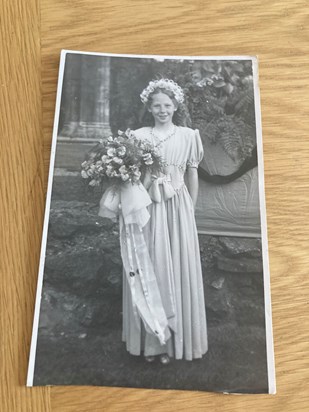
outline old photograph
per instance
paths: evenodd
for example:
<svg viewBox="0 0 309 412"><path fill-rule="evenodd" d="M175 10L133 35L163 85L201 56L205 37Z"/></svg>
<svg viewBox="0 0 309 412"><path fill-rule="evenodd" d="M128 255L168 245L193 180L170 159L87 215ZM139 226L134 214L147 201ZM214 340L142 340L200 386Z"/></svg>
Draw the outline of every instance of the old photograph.
<svg viewBox="0 0 309 412"><path fill-rule="evenodd" d="M161 389L199 390L232 393L275 393L275 385L263 169L261 121L256 58L247 56L223 57L139 56L63 51L61 55L47 198L27 385L93 385Z"/></svg>

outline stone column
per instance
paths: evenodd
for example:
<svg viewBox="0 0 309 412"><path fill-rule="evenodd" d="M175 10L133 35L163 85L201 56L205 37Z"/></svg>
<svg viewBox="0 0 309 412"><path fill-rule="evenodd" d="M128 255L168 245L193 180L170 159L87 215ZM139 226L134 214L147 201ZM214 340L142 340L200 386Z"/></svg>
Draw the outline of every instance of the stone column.
<svg viewBox="0 0 309 412"><path fill-rule="evenodd" d="M82 59L81 86L81 95L80 118L76 137L88 139L99 139L108 136L111 132L109 122L109 101L110 95L109 91L110 87L110 57L86 56Z"/></svg>
<svg viewBox="0 0 309 412"><path fill-rule="evenodd" d="M60 139L62 138L96 140L111 134L109 121L110 75L110 58L102 56L82 55L73 55L67 55L63 88L63 97L61 107L64 117L63 126L59 132Z"/></svg>
<svg viewBox="0 0 309 412"><path fill-rule="evenodd" d="M56 168L77 172L80 170L80 164L84 159L86 152L94 146L99 139L110 135L111 133L109 122L110 88L110 58L108 57L83 54L68 54L66 61L61 105L61 109L56 160Z"/></svg>
<svg viewBox="0 0 309 412"><path fill-rule="evenodd" d="M82 56L73 54L68 54L66 60L61 104L61 108L63 119L63 123L62 128L58 132L59 136L74 137L79 126L80 114L80 84L81 66L80 62Z"/></svg>

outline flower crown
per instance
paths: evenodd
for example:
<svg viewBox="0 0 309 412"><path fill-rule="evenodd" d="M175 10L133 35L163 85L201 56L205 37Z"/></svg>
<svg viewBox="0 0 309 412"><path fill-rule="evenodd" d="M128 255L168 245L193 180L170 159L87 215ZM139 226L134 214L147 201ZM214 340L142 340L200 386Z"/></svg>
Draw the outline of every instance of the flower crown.
<svg viewBox="0 0 309 412"><path fill-rule="evenodd" d="M147 103L149 99L149 95L153 93L156 89L160 89L160 88L169 90L173 93L175 98L178 103L183 103L184 101L184 95L183 91L179 85L172 80L168 79L162 79L158 80L155 80L150 82L149 84L143 91L140 95L141 101L145 104Z"/></svg>

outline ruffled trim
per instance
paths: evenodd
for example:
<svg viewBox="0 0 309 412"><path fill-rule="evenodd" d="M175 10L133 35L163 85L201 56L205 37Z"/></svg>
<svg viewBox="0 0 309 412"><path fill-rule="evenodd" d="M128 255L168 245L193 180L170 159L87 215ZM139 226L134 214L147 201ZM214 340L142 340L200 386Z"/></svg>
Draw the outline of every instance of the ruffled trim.
<svg viewBox="0 0 309 412"><path fill-rule="evenodd" d="M199 164L199 162L193 161L188 161L187 163L187 167L198 168Z"/></svg>

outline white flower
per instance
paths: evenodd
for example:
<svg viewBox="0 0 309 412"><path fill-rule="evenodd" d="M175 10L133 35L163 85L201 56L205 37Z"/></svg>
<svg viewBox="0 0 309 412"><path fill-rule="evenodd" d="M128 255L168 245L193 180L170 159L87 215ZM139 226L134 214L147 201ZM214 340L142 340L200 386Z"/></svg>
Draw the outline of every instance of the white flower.
<svg viewBox="0 0 309 412"><path fill-rule="evenodd" d="M90 181L89 184L89 185L94 187L95 186L99 186L100 185L99 181L98 181L94 179Z"/></svg>
<svg viewBox="0 0 309 412"><path fill-rule="evenodd" d="M88 173L87 175L86 171L82 170L81 173L82 178L88 178Z"/></svg>
<svg viewBox="0 0 309 412"><path fill-rule="evenodd" d="M114 157L116 153L116 152L115 148L109 148L107 151L107 155L110 157Z"/></svg>
<svg viewBox="0 0 309 412"><path fill-rule="evenodd" d="M141 176L141 172L137 170L133 172L133 181L135 181L135 182L139 180Z"/></svg>
<svg viewBox="0 0 309 412"><path fill-rule="evenodd" d="M117 155L123 157L125 155L126 151L126 147L124 146L120 146L117 150Z"/></svg>
<svg viewBox="0 0 309 412"><path fill-rule="evenodd" d="M129 174L121 174L121 178L123 181L127 181L129 178Z"/></svg>
<svg viewBox="0 0 309 412"><path fill-rule="evenodd" d="M150 165L153 164L153 161L151 153L148 152L148 153L143 154L142 156L144 161L146 165Z"/></svg>
<svg viewBox="0 0 309 412"><path fill-rule="evenodd" d="M89 162L85 161L81 164L82 167L86 167L88 163Z"/></svg>
<svg viewBox="0 0 309 412"><path fill-rule="evenodd" d="M123 160L121 158L117 157L113 157L113 159L112 159L114 163L118 164L122 164L123 162Z"/></svg>
<svg viewBox="0 0 309 412"><path fill-rule="evenodd" d="M101 158L102 162L106 164L106 163L110 163L112 159L108 158L110 157L106 155L103 155Z"/></svg>
<svg viewBox="0 0 309 412"><path fill-rule="evenodd" d="M110 165L108 165L106 171L106 175L110 177L112 174L114 170L114 168Z"/></svg>
<svg viewBox="0 0 309 412"><path fill-rule="evenodd" d="M111 136L110 135L107 139L107 141L112 142L113 142L113 137Z"/></svg>
<svg viewBox="0 0 309 412"><path fill-rule="evenodd" d="M119 172L122 174L123 174L127 173L127 169L125 165L123 165L119 168Z"/></svg>
<svg viewBox="0 0 309 412"><path fill-rule="evenodd" d="M151 153L147 152L149 153L146 153L142 155L144 161L148 160L152 158Z"/></svg>
<svg viewBox="0 0 309 412"><path fill-rule="evenodd" d="M129 129L128 128L125 132L126 137L129 139L134 139L135 137L134 132Z"/></svg>
<svg viewBox="0 0 309 412"><path fill-rule="evenodd" d="M198 82L197 81L197 86L200 87L204 87L205 86L205 82L206 81L202 80Z"/></svg>

